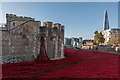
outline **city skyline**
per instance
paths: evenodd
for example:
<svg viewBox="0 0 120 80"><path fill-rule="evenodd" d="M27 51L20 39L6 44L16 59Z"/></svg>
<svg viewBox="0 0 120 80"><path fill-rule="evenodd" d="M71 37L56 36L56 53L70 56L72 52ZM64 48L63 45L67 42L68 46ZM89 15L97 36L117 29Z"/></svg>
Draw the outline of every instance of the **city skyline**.
<svg viewBox="0 0 120 80"><path fill-rule="evenodd" d="M83 37L83 39L93 39L94 32L95 30L102 31L103 26L104 14L105 9L107 9L108 13L109 22L110 26L110 28L118 28L118 3L116 2L81 2L75 3L77 2L71 2L73 3L67 2L57 2L59 3L53 2L40 2L36 3L24 2L19 3L21 2L16 3L16 2L13 3L11 2L7 3L2 3L3 21L4 23L5 21L5 14L8 13L14 14L22 16L29 16L35 18L35 20L41 21L41 24L46 21L50 21L58 23L63 23L63 24L65 27L65 37Z"/></svg>

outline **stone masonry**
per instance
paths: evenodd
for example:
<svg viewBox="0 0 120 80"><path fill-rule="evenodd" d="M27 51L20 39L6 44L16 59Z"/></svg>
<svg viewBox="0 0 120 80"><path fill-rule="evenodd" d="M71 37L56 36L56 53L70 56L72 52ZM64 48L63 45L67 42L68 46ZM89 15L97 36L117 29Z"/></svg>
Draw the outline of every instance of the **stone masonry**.
<svg viewBox="0 0 120 80"><path fill-rule="evenodd" d="M2 44L1 43L0 45L2 45L2 55L0 57L3 60L0 63L11 63L18 62L31 61L35 60L38 54L39 54L40 46L40 41L41 37L44 37L45 41L45 46L48 57L52 60L53 59L59 59L64 58L64 26L61 26L61 24L53 24L53 22L44 22L42 27L40 21L35 21L34 18L26 17L19 17L15 15L11 14L6 14L7 25L6 29L0 31L2 34L2 42L1 40Z"/></svg>

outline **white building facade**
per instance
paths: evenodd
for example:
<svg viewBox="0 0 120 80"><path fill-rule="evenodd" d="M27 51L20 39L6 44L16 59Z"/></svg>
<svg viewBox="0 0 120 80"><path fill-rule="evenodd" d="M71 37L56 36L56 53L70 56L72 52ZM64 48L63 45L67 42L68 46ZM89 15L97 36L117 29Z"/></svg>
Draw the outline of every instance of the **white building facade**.
<svg viewBox="0 0 120 80"><path fill-rule="evenodd" d="M104 35L105 40L104 44L106 45L110 38L111 31L110 33L111 29L106 29L108 30L103 30L102 34Z"/></svg>

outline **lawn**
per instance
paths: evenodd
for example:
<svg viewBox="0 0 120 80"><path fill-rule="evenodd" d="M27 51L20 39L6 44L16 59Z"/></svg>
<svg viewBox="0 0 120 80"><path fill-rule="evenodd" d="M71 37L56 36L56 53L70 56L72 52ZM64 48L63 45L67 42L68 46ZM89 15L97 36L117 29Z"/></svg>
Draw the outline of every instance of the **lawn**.
<svg viewBox="0 0 120 80"><path fill-rule="evenodd" d="M77 50L71 49L66 49L64 50L65 54L65 58L64 59L56 60L51 60L50 62L42 63L36 63L35 61L31 62L25 62L15 63L11 63L3 64L2 67L2 77L5 78L117 78L118 76L118 60L119 54L109 53L100 52L92 51Z"/></svg>

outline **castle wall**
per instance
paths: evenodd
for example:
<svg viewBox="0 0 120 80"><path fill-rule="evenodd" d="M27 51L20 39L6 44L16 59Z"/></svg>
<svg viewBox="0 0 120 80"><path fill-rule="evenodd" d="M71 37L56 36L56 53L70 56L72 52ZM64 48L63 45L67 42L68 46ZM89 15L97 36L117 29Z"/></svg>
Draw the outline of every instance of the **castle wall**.
<svg viewBox="0 0 120 80"><path fill-rule="evenodd" d="M36 59L35 58L38 54L38 44L39 40L38 42L39 38L38 40L39 36L39 32L40 32L39 30L40 22L35 22L29 21L31 22L28 22L14 29L9 31L9 33L6 32L8 31L4 32L3 33L3 43L2 41L3 45L3 60L4 62L2 63L13 62L18 62L20 61L21 62L30 60L29 61ZM10 38L5 37L7 36Z"/></svg>
<svg viewBox="0 0 120 80"><path fill-rule="evenodd" d="M54 45L53 36L53 31L52 27L53 23L51 22L44 22L43 25L44 27L45 25L47 29L46 34L46 44L47 46L46 51L49 58L54 58L54 47L53 49Z"/></svg>
<svg viewBox="0 0 120 80"><path fill-rule="evenodd" d="M55 59L59 56L57 56L58 52L58 28L56 27L53 28L54 40L54 57Z"/></svg>
<svg viewBox="0 0 120 80"><path fill-rule="evenodd" d="M2 46L2 56L4 56L9 54L9 32L7 31L1 31L2 35L2 42L1 40L2 44L1 43Z"/></svg>
<svg viewBox="0 0 120 80"><path fill-rule="evenodd" d="M0 31L0 56L2 56L2 31ZM1 60L1 59L0 58L0 60Z"/></svg>
<svg viewBox="0 0 120 80"><path fill-rule="evenodd" d="M64 26L61 26L61 58L64 58Z"/></svg>
<svg viewBox="0 0 120 80"><path fill-rule="evenodd" d="M11 48L10 52L11 51L10 53L14 54L18 53L16 54L28 54L33 53L35 47L36 48L38 47L36 46L38 42L38 38L37 40L39 32L39 26L41 25L36 25L34 24L38 22L29 22L27 23L22 25L15 29L10 31L10 36L11 40L10 38Z"/></svg>
<svg viewBox="0 0 120 80"><path fill-rule="evenodd" d="M12 29L28 21L11 21L10 25L10 29Z"/></svg>
<svg viewBox="0 0 120 80"><path fill-rule="evenodd" d="M1 43L4 43L0 45L2 45L2 62L4 63L21 62L28 61L32 61L38 56L40 49L40 41L41 37L44 37L45 41L45 48L48 56L51 60L53 59L57 59L64 58L64 26L61 26L61 24L53 24L53 22L44 22L42 27L40 21L34 21L34 19L33 18L25 17L17 17L16 15L8 14L6 15L7 21L7 28L6 30L2 30L0 31L2 34L2 38Z"/></svg>
<svg viewBox="0 0 120 80"><path fill-rule="evenodd" d="M57 58L61 58L61 24L53 24L55 25L53 26L58 28L58 32L57 36L58 34L57 38L58 37L57 41L58 43L58 48L57 46L58 49Z"/></svg>
<svg viewBox="0 0 120 80"><path fill-rule="evenodd" d="M44 22L43 24L43 28L41 29L46 28L46 31L44 31L45 33L46 42L45 40L46 44L45 42L46 45L46 48L47 54L50 59L57 59L64 58L64 26L61 26L61 24L54 24L51 22Z"/></svg>
<svg viewBox="0 0 120 80"><path fill-rule="evenodd" d="M19 17L15 15L11 14L6 14L6 19L7 25L7 29L10 30L11 26L10 22L11 23L13 21L34 21L34 18L26 17L19 16Z"/></svg>

